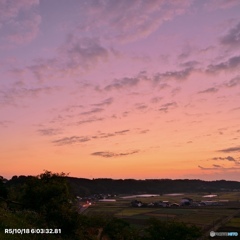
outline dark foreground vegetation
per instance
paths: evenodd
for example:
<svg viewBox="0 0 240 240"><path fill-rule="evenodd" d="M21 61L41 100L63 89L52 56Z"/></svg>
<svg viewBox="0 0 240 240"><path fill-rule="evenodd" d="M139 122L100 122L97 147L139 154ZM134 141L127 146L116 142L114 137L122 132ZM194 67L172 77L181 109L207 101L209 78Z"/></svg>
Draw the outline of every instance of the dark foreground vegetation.
<svg viewBox="0 0 240 240"><path fill-rule="evenodd" d="M65 173L57 174L46 171L38 176L19 177L15 176L9 181L0 176L0 239L59 239L104 240L159 240L163 239L180 240L196 240L201 234L199 228L172 221L164 222L153 218L148 220L145 226L140 228L132 225L125 220L113 217L110 215L83 215L78 213L78 203L75 196L70 190ZM6 229L60 229L61 233L53 234L9 234L5 233Z"/></svg>

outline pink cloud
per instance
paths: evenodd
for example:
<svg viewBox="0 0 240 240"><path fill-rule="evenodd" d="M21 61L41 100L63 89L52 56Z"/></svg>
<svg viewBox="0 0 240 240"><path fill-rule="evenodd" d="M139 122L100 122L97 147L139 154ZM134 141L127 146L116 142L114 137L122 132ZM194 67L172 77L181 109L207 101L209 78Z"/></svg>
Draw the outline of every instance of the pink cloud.
<svg viewBox="0 0 240 240"><path fill-rule="evenodd" d="M111 0L113 1L99 1L89 2L86 9L86 13L89 20L81 23L79 26L79 30L93 31L97 34L99 33L106 38L105 39L124 42L133 41L137 39L146 37L157 30L164 22L172 19L176 16L185 13L191 4L192 1L189 0L179 1L154 0L150 1L139 0L135 1L122 0L124 1ZM104 31L108 28L108 32Z"/></svg>
<svg viewBox="0 0 240 240"><path fill-rule="evenodd" d="M37 5L39 4L39 0L22 0L18 1L12 0L1 0L0 3L0 22L1 24L8 20L14 19L14 18L18 16L19 12L23 10L29 10L32 6Z"/></svg>
<svg viewBox="0 0 240 240"><path fill-rule="evenodd" d="M39 32L39 26L41 22L41 18L40 15L36 14L33 14L33 15L26 19L19 22L15 22L13 28L13 32L11 33L7 36L7 40L15 44L22 44L30 42L37 37L37 36Z"/></svg>
<svg viewBox="0 0 240 240"><path fill-rule="evenodd" d="M41 22L41 16L33 10L39 4L39 0L30 0L14 1L11 0L7 1L0 1L0 27L2 38L0 38L5 45L9 45L9 43L16 44L22 44L30 42L36 37L39 31L39 26Z"/></svg>
<svg viewBox="0 0 240 240"><path fill-rule="evenodd" d="M73 69L78 67L87 68L91 67L98 63L98 62L103 60L107 60L108 56L108 50L103 47L100 42L99 39L95 38L80 38L74 35L69 35L65 43L59 48L59 52L63 59L67 59L65 63L66 63L69 68L73 68Z"/></svg>
<svg viewBox="0 0 240 240"><path fill-rule="evenodd" d="M235 6L240 5L240 4L239 0L210 0L212 1L208 1L206 5L205 3L205 7L208 9L213 10L220 8L223 9L231 8Z"/></svg>
<svg viewBox="0 0 240 240"><path fill-rule="evenodd" d="M55 56L51 58L47 59L42 58L34 61L36 62L26 68L34 75L34 76L38 81L42 81L49 80L55 77L63 77L68 76L77 72L78 74L89 70L95 67L99 63L108 61L109 53L108 49L102 46L99 40L95 38L79 38L74 35L69 35L64 43L58 48Z"/></svg>

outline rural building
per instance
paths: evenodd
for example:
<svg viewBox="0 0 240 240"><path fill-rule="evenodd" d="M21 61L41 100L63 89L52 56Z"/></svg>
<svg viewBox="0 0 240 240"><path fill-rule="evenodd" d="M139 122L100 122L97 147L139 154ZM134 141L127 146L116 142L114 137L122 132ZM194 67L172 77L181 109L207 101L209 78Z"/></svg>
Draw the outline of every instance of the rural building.
<svg viewBox="0 0 240 240"><path fill-rule="evenodd" d="M180 205L183 206L188 206L192 204L193 203L193 199L189 198L182 198L180 202Z"/></svg>

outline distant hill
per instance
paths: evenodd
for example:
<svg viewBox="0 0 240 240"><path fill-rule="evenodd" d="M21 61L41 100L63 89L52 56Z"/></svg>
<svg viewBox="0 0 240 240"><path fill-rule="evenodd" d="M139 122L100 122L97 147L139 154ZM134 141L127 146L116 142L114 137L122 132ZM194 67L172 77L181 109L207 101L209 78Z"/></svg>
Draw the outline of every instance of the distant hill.
<svg viewBox="0 0 240 240"><path fill-rule="evenodd" d="M80 196L86 196L92 194L100 193L107 194L136 194L145 193L156 194L188 192L206 192L210 193L213 192L240 191L240 182L234 181L219 180L217 181L206 181L198 180L180 179L176 180L166 179L141 180L129 179L122 180L122 179L115 180L106 178L96 179L91 180L82 178L66 177L74 194Z"/></svg>
<svg viewBox="0 0 240 240"><path fill-rule="evenodd" d="M219 180L217 181L207 181L199 180L179 179L175 180L167 179L137 180L133 179L116 179L118 180L108 178L94 179L90 180L90 179L71 177L66 176L66 179L69 184L71 190L74 195L79 196L88 196L92 194L141 194L145 193L154 194L177 193L184 193L199 192L210 193L215 192L240 191L240 182L234 181ZM35 177L31 176L13 176L11 180L4 180L7 187L23 185L28 180Z"/></svg>

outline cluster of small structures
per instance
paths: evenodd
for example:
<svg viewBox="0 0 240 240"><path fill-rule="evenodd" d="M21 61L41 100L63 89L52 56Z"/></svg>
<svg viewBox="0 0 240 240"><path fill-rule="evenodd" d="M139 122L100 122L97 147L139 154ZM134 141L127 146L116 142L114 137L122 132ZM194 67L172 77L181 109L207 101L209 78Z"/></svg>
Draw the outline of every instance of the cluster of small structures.
<svg viewBox="0 0 240 240"><path fill-rule="evenodd" d="M110 194L92 194L94 195L90 195L86 197L81 197L77 196L77 198L78 200L83 202L86 201L92 201L90 202L97 201L107 199L117 198L116 197L116 195Z"/></svg>
<svg viewBox="0 0 240 240"><path fill-rule="evenodd" d="M177 202L172 203L168 201L160 201L148 203L144 203L144 202L138 200L134 200L131 202L131 206L134 207L177 207L190 206L194 207L209 206L218 206L223 205L224 202L222 201L214 201L210 200L204 201L193 201L193 199L189 198L186 197L181 199L180 203L175 203Z"/></svg>
<svg viewBox="0 0 240 240"><path fill-rule="evenodd" d="M118 198L121 199L135 199L130 202L131 207L144 208L168 208L189 207L193 207L214 206L218 206L226 204L229 200L213 200L211 199L217 197L217 195L206 195L201 197L205 198L205 199L201 201L194 201L193 199L186 197L182 198L179 202L162 201L148 202L147 203L136 199L137 198L146 198L159 196L161 195L153 194L141 194L139 195L125 196ZM118 201L118 199L116 195L108 194L94 194L87 197L77 197L78 201L78 206L80 214L81 213L91 205L96 203L97 202L114 202ZM164 194L167 196L171 196L171 197L175 196L184 195L179 193L177 194Z"/></svg>

